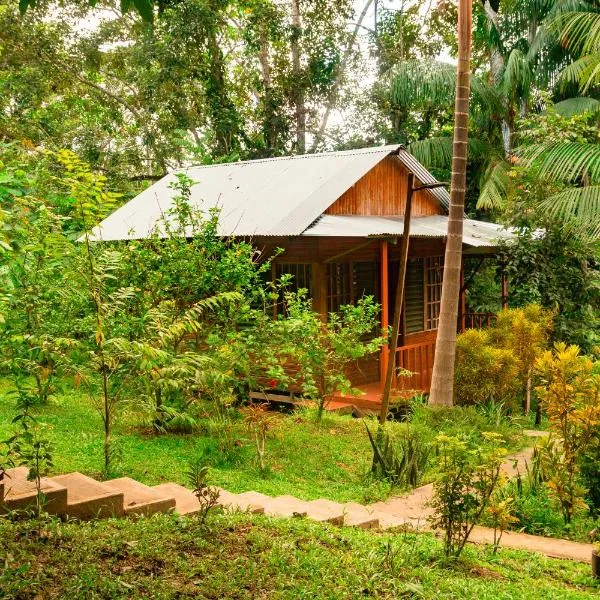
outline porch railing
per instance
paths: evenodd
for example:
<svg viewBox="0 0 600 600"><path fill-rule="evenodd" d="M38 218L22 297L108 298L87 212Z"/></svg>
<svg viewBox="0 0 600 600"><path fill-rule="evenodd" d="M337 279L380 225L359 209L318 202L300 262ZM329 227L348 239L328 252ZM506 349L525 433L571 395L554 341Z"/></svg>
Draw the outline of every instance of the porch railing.
<svg viewBox="0 0 600 600"><path fill-rule="evenodd" d="M480 329L489 327L495 323L496 317L496 313L486 312L467 312L462 317L462 323L459 323L459 330L474 329Z"/></svg>
<svg viewBox="0 0 600 600"><path fill-rule="evenodd" d="M417 390L428 392L430 388L435 352L435 341L431 341L411 345L401 346L397 349L396 372L394 375L393 386L395 389L406 390ZM411 373L407 375L401 375L401 368Z"/></svg>

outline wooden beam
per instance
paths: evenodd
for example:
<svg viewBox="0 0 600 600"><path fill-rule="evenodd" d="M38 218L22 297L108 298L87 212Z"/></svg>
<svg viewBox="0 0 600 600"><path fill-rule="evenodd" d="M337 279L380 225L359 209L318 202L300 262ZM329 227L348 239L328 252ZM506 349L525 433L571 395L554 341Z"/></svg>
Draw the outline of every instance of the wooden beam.
<svg viewBox="0 0 600 600"><path fill-rule="evenodd" d="M501 266L501 291L502 295L501 302L502 308L504 309L508 308L508 297L509 293L508 282L506 271L506 265L505 261L502 261Z"/></svg>
<svg viewBox="0 0 600 600"><path fill-rule="evenodd" d="M381 317L381 329L386 332L386 337L389 324L389 279L388 256L388 243L385 239L380 242L380 275L381 281L380 285ZM387 371L387 365L389 357L389 346L386 342L381 348L380 355L380 380L383 385Z"/></svg>
<svg viewBox="0 0 600 600"><path fill-rule="evenodd" d="M398 280L394 307L394 311L388 361L384 386L381 409L379 417L379 422L383 425L386 421L389 409L390 396L392 381L396 363L396 359L401 312L403 301L408 255L410 234L410 225L412 206L412 200L414 184L414 175L409 172L408 179L407 195L404 214L404 223L403 236L401 242L401 251Z"/></svg>
<svg viewBox="0 0 600 600"><path fill-rule="evenodd" d="M312 263L312 300L313 310L319 314L325 323L327 319L327 269L326 265L320 262Z"/></svg>
<svg viewBox="0 0 600 600"><path fill-rule="evenodd" d="M324 263L330 263L335 262L339 259L343 257L361 249L372 244L377 239L375 238L366 241L353 247L326 259L325 259Z"/></svg>

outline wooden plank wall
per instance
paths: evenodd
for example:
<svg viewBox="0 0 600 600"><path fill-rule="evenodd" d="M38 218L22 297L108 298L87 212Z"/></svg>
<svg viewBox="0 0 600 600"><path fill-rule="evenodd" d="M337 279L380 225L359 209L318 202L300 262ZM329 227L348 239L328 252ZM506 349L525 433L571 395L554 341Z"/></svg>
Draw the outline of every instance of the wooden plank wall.
<svg viewBox="0 0 600 600"><path fill-rule="evenodd" d="M348 190L332 205L326 210L324 214L341 215L403 216L407 192L408 171L395 157L389 156L382 161ZM429 191L423 190L413 195L412 213L414 217L441 214L446 213ZM415 179L415 187L422 184Z"/></svg>

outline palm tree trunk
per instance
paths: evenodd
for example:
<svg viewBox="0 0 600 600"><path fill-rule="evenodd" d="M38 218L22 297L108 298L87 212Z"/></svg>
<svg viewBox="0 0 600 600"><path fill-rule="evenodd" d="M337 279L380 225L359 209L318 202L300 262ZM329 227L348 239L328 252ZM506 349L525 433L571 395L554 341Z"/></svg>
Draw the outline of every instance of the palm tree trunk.
<svg viewBox="0 0 600 600"><path fill-rule="evenodd" d="M470 90L470 61L472 10L471 0L459 0L458 29L458 53L454 136L448 232L446 247L439 322L429 404L452 406L453 400L454 370L462 252L464 204L465 197L467 158L469 100Z"/></svg>

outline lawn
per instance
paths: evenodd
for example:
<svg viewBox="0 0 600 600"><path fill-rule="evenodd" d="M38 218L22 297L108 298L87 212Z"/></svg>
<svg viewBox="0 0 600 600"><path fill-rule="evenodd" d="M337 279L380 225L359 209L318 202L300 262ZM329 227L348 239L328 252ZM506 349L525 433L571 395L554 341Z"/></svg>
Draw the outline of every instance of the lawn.
<svg viewBox="0 0 600 600"><path fill-rule="evenodd" d="M120 417L115 436L120 450L115 476L126 475L148 484L172 481L185 484L189 462L198 459L211 465L211 483L235 492L254 490L271 495L291 494L304 499L327 498L338 501L370 502L384 498L392 492L389 485L372 479L369 475L372 454L363 421L349 416L326 416L322 423L315 422L313 411L303 411L293 414L277 414L275 425L267 443L267 474L261 474L256 466L253 444L241 419L224 426L213 419L199 419L199 429L191 434L153 434L149 428L140 426L142 419L131 404ZM54 472L59 473L78 471L98 477L102 464L102 429L99 415L80 391L67 389L39 410L38 420L51 426L48 435L54 443ZM450 418L447 412L437 413L421 412L418 426L424 435L431 437L442 430L476 435L482 430L495 428L485 417L473 411L454 409ZM0 440L5 438L14 430L10 422L15 413L15 398L7 393L8 383L3 382L0 392ZM501 423L501 427L515 448L522 443L518 429ZM400 436L406 425L390 422L389 431Z"/></svg>
<svg viewBox="0 0 600 600"><path fill-rule="evenodd" d="M0 522L0 556L7 557L0 564L0 598L188 598L225 599L288 598L292 599L389 598L532 599L597 598L600 588L592 578L589 565L550 559L527 553L501 549L496 557L489 548L468 547L458 562L449 565L442 557L440 543L430 535L405 533L387 534L322 525L299 519L276 520L261 516L223 514L210 517L208 529L203 529L196 520L165 515L134 521L124 519L81 523L52 522L44 527L39 538L31 522Z"/></svg>

